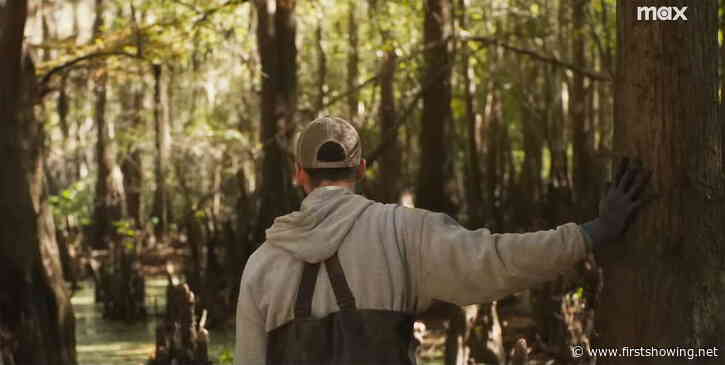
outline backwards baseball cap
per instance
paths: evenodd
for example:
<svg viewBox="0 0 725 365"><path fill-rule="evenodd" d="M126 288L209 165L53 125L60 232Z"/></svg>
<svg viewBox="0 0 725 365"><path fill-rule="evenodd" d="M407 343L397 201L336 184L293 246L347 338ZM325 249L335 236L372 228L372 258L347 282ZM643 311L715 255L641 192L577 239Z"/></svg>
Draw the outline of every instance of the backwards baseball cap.
<svg viewBox="0 0 725 365"><path fill-rule="evenodd" d="M360 166L362 150L359 136L354 126L340 117L325 116L311 122L301 131L297 140L296 153L297 162L304 168L336 168L355 167Z"/></svg>

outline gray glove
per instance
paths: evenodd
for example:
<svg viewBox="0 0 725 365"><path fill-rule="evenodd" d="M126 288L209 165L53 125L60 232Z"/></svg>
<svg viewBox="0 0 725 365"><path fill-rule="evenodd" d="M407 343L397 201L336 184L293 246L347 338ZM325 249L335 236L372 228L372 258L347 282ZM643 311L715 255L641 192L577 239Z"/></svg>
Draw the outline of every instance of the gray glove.
<svg viewBox="0 0 725 365"><path fill-rule="evenodd" d="M624 233L636 215L639 208L642 204L642 194L651 179L652 172L644 169L639 161L632 163L625 156L620 163L613 184L610 184L605 195L599 205L599 217L581 226L592 240L592 244L595 248L609 242L619 239Z"/></svg>

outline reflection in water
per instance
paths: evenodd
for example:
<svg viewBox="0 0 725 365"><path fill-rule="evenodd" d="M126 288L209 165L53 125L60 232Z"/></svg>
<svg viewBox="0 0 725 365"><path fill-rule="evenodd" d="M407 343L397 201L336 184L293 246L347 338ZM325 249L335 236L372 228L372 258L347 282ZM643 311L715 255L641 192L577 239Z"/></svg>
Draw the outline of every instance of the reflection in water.
<svg viewBox="0 0 725 365"><path fill-rule="evenodd" d="M134 323L128 323L113 321L102 320L101 308L94 303L93 297L94 287L92 282L84 282L82 289L76 292L72 299L76 320L76 337L78 360L79 365L133 365L144 364L153 353L155 344L155 331L156 325L159 320L154 314L162 312L165 306L165 296L166 280L162 277L155 277L146 279L146 307L149 314L147 320ZM234 331L233 327L222 329L210 329L210 356L213 360L218 359L224 352L229 353L233 349Z"/></svg>

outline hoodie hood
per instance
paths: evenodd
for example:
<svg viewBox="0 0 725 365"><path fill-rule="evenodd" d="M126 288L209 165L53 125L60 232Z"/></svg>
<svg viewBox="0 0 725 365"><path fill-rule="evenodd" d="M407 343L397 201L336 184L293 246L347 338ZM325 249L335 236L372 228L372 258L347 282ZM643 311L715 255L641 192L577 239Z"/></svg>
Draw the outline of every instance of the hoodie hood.
<svg viewBox="0 0 725 365"><path fill-rule="evenodd" d="M334 186L316 188L303 200L300 210L275 219L274 223L266 232L266 243L289 252L298 259L311 263L317 263L325 260L333 255L338 249L362 212L374 202L354 193L346 188Z"/></svg>

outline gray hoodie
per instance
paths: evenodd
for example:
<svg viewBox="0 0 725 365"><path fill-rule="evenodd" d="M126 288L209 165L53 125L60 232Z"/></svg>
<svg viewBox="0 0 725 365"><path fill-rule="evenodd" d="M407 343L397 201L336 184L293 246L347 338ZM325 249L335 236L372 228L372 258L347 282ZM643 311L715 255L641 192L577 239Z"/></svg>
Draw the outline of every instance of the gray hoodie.
<svg viewBox="0 0 725 365"><path fill-rule="evenodd" d="M299 211L277 218L266 233L267 241L258 248L249 259L242 276L236 319L237 324L235 365L263 365L266 360L266 333L293 319L293 309L304 262L319 263L337 252L343 269L359 308L400 311L414 314L426 311L434 299L462 305L488 302L552 279L585 257L590 247L577 224L569 223L552 230L519 234L493 234L487 229L467 230L447 215L424 210L374 202L341 187L324 187L313 190L305 199ZM319 318L338 309L325 269L321 264L313 300L312 314Z"/></svg>

